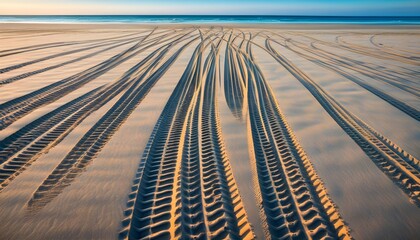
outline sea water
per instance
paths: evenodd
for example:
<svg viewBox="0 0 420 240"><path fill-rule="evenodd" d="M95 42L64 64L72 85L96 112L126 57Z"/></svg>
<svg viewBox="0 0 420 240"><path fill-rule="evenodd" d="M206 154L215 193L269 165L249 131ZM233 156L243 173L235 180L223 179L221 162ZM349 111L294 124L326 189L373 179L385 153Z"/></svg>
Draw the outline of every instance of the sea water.
<svg viewBox="0 0 420 240"><path fill-rule="evenodd" d="M160 23L167 24L188 23L192 24L197 23L218 23L271 24L373 24L396 25L413 25L420 24L420 17L371 17L349 16L295 16L241 15L156 15L0 15L0 23Z"/></svg>

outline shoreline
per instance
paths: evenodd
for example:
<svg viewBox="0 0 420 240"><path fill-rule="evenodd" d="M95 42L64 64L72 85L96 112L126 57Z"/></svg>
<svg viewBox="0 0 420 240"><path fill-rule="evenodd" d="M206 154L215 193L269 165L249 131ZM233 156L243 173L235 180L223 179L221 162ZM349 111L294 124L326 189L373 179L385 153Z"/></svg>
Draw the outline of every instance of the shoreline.
<svg viewBox="0 0 420 240"><path fill-rule="evenodd" d="M74 28L83 29L95 28L99 27L103 28L104 26L109 29L119 29L120 27L129 28L127 29L142 27L142 28L153 27L223 27L257 28L262 27L266 28L306 30L344 30L351 29L368 30L372 29L379 30L420 30L420 24L408 24L410 25L402 24L349 24L345 23L341 24L333 23L301 23L297 24L283 23L199 23L195 24L191 23L122 23L118 22L114 23L107 22L101 23L29 23L12 23L0 22L0 29L12 29L16 30L18 28L26 29L27 27L34 28L39 28L34 30L40 30L51 29L51 27L60 27L62 30Z"/></svg>

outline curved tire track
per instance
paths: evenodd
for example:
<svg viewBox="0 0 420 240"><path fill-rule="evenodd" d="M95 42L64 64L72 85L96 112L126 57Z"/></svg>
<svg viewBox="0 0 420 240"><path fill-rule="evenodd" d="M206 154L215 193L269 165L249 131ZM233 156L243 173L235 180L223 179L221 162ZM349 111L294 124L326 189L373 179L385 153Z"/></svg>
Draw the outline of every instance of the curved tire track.
<svg viewBox="0 0 420 240"><path fill-rule="evenodd" d="M359 146L386 175L403 190L416 205L420 207L420 161L409 154L394 143L370 127L361 120L347 110L304 73L286 58L275 51L269 44L267 39L267 48L272 52L275 59L289 71L296 79L300 81L317 100L322 106L337 123Z"/></svg>
<svg viewBox="0 0 420 240"><path fill-rule="evenodd" d="M308 60L318 65L331 70L343 76L357 84L387 102L418 121L420 121L420 111L411 106L392 96L378 89L367 83L361 79L347 71L341 69L341 68L337 67L336 62L328 61L326 58L321 61L309 55L295 50L282 44L275 40L271 39L266 43L267 50L275 55L271 50L270 40L294 52Z"/></svg>
<svg viewBox="0 0 420 240"><path fill-rule="evenodd" d="M83 60L90 58L97 55L108 51L112 49L120 47L135 42L132 40L130 41L124 41L124 42L112 45L108 44L91 47L88 49L91 49L104 46L109 46L109 47L82 56L74 59L57 64L49 66L44 68L38 69L34 71L28 72L2 80L0 80L0 87L3 85L27 78L35 75L41 73L61 67L70 64Z"/></svg>
<svg viewBox="0 0 420 240"><path fill-rule="evenodd" d="M25 95L9 101L0 105L0 130L4 129L15 121L36 109L42 106L52 102L73 91L81 87L87 83L95 79L122 63L135 56L141 52L155 45L164 39L164 41L168 41L168 37L173 36L169 34L152 39L150 39L147 45L139 49L140 45L154 32L150 32L149 35L133 46L126 50L93 67L62 80L49 85L45 87Z"/></svg>

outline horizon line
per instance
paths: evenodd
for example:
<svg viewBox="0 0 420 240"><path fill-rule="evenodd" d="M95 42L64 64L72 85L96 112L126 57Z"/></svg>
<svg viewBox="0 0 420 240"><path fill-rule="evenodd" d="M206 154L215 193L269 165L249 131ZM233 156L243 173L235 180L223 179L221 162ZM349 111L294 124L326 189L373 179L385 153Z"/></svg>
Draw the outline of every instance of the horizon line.
<svg viewBox="0 0 420 240"><path fill-rule="evenodd" d="M205 17L216 16L233 16L238 17L245 16L243 17L249 16L272 17L400 17L404 18L419 17L420 19L420 15L306 15L302 14L286 15L261 14L0 14L0 16L201 16Z"/></svg>

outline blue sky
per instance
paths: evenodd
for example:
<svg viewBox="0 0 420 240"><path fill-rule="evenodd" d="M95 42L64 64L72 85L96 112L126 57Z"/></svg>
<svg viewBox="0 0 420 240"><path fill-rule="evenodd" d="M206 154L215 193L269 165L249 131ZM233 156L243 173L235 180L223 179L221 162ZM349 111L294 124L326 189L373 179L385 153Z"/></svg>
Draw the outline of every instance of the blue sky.
<svg viewBox="0 0 420 240"><path fill-rule="evenodd" d="M394 15L403 16L420 16L420 0L404 0L400 1L390 0L321 0L291 0L287 1L279 0L182 0L70 0L0 0L0 14L114 14L199 14L219 15L228 14L247 15L251 14L264 15L332 15L337 16L341 15L390 16Z"/></svg>

